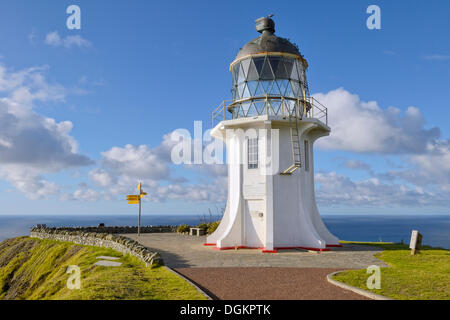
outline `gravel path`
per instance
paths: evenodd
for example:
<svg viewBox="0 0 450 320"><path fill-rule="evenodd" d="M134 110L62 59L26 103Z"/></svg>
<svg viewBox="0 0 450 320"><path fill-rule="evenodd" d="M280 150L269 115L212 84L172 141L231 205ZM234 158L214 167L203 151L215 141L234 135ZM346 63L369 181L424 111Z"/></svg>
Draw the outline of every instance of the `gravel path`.
<svg viewBox="0 0 450 320"><path fill-rule="evenodd" d="M214 299L229 300L371 300L367 298L352 292L337 287L327 282L326 275L338 270L337 269L321 268L177 268L176 271L182 274L200 287Z"/></svg>
<svg viewBox="0 0 450 320"><path fill-rule="evenodd" d="M123 235L131 238L152 249L160 253L166 265L173 268L228 267L284 267L307 268L332 268L337 270L366 268L370 265L377 265L381 267L387 267L381 260L374 257L375 254L382 251L374 247L357 245L346 245L342 248L331 248L331 251L319 253L302 250L282 250L275 254L263 253L259 250L246 249L217 251L207 246L202 246L205 241L205 237L196 237L171 233L154 233L152 234L143 234L139 237L134 234L129 234Z"/></svg>

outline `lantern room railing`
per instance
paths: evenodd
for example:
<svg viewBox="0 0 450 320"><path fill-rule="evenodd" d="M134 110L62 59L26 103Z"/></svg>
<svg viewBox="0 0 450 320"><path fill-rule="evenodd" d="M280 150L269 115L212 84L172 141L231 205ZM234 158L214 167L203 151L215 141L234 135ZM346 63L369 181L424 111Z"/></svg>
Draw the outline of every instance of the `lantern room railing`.
<svg viewBox="0 0 450 320"><path fill-rule="evenodd" d="M240 118L249 118L262 115L275 115L284 117L295 116L299 118L305 118L316 119L328 125L328 111L326 107L313 97L309 96L304 99L302 98L276 97L267 96L265 97L254 97L238 100L225 100L212 112L212 126L214 127L222 121ZM255 108L256 113L240 113L238 116L234 117L231 111L235 106L247 103L261 102L261 101L265 102L264 108ZM270 102L275 101L274 98L282 103L280 105L275 111ZM292 108L288 105L293 102L294 102L304 110L299 111L298 108Z"/></svg>

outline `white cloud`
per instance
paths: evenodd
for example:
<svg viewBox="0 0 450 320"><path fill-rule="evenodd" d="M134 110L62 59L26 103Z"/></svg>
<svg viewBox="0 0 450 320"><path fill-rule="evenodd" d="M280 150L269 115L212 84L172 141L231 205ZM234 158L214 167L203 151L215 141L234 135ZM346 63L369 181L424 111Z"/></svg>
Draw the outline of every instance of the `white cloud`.
<svg viewBox="0 0 450 320"><path fill-rule="evenodd" d="M450 60L450 55L448 54L430 54L432 55L428 55L424 56L424 59L429 60L443 61Z"/></svg>
<svg viewBox="0 0 450 320"><path fill-rule="evenodd" d="M450 140L443 140L427 145L427 152L423 154L411 156L408 160L411 166L407 169L403 170L390 171L386 174L387 178L394 180L398 178L421 187L433 186L436 187L443 192L447 192L450 199Z"/></svg>
<svg viewBox="0 0 450 320"><path fill-rule="evenodd" d="M345 167L355 170L361 170L371 172L371 168L369 165L362 161L358 160L347 160L345 163Z"/></svg>
<svg viewBox="0 0 450 320"><path fill-rule="evenodd" d="M102 166L117 175L133 176L142 179L160 180L169 177L169 172L168 163L161 160L157 152L144 145L139 146L127 145L124 148L114 147L107 151L102 153Z"/></svg>
<svg viewBox="0 0 450 320"><path fill-rule="evenodd" d="M361 101L358 95L352 94L341 88L325 94L321 93L313 95L328 108L329 125L332 129L330 136L317 141L318 146L324 149L349 151L363 153L388 153L392 154L409 153L425 153L428 143L440 137L440 130L436 128L424 129L424 119L419 109L412 106L408 107L404 115L399 109L392 107L381 109L375 101L367 102Z"/></svg>
<svg viewBox="0 0 450 320"><path fill-rule="evenodd" d="M88 165L93 162L85 156L78 154L78 142L70 135L73 125L70 121L58 122L51 118L45 117L37 113L33 109L34 101L64 101L65 95L65 90L62 86L48 83L43 74L44 68L30 68L11 73L4 67L0 65L0 179L5 179L31 199L42 198L59 193L59 189L57 185L44 179L43 175L47 173L54 173L68 168Z"/></svg>
<svg viewBox="0 0 450 320"><path fill-rule="evenodd" d="M91 42L85 39L79 35L69 36L62 38L61 37L57 31L54 31L47 34L45 39L45 43L52 46L57 47L62 46L66 48L79 47L79 48L86 47L91 47Z"/></svg>
<svg viewBox="0 0 450 320"><path fill-rule="evenodd" d="M100 194L98 191L91 189L87 189L80 189L76 190L73 194L73 199L75 200L90 201L90 202L99 200L100 198Z"/></svg>
<svg viewBox="0 0 450 320"><path fill-rule="evenodd" d="M97 168L89 172L89 178L97 185L101 187L107 187L113 185L116 181L115 177L114 177L108 172L102 169Z"/></svg>
<svg viewBox="0 0 450 320"><path fill-rule="evenodd" d="M184 170L190 170L200 174L199 182L195 183L182 176L174 176L175 167L172 163L171 156L172 147L177 143L171 140L171 134L165 134L162 139L161 144L153 148L145 145L138 146L128 145L124 147L114 147L102 153L101 168L93 169L89 174L90 179L98 186L102 187L104 191L113 196L121 197L128 193L135 192L137 181L143 181L144 190L148 193L146 201L162 202L170 200L192 202L222 202L226 200L227 188L226 166L202 165L192 165L184 166Z"/></svg>
<svg viewBox="0 0 450 320"><path fill-rule="evenodd" d="M398 206L404 207L421 206L448 206L450 202L449 194L427 191L422 188L415 186L409 186L405 184L386 183L376 178L372 178L360 181L352 181L350 178L334 172L328 173L317 173L315 177L316 183L316 197L319 204L327 206L356 206L379 207L383 208Z"/></svg>

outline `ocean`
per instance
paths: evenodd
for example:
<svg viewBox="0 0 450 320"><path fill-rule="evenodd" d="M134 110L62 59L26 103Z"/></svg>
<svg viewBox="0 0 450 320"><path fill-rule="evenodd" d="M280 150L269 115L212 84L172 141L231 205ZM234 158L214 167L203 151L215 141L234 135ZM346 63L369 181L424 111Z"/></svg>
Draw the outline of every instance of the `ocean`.
<svg viewBox="0 0 450 320"><path fill-rule="evenodd" d="M412 229L418 229L423 234L423 244L450 249L450 215L424 215L420 216L392 215L322 215L323 219L329 230L341 240L358 241L374 241L397 242L403 241L408 244ZM10 216L0 216L0 241L5 239L29 234L29 228L38 224L45 224L49 226L95 226L101 223L108 225L119 225L128 226L137 225L137 217L128 215L90 216L83 215L75 216L62 215L58 216ZM182 224L197 225L202 221L200 215L142 215L141 225L178 225Z"/></svg>

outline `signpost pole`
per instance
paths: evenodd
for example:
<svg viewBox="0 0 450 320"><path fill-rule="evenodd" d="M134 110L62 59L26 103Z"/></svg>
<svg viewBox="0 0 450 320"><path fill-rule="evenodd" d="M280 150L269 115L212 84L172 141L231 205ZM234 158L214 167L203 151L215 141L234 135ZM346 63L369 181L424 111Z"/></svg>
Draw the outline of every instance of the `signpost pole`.
<svg viewBox="0 0 450 320"><path fill-rule="evenodd" d="M141 226L141 216L142 202L142 198L148 194L142 190L142 182L139 182L138 187L139 194L137 195L127 195L127 198L128 204L137 204L139 205L138 220L138 236L140 236Z"/></svg>
<svg viewBox="0 0 450 320"><path fill-rule="evenodd" d="M139 194L138 192L139 196L139 210L138 227L138 236L140 236L141 219L141 205L142 199L141 201L142 196L141 198L141 192L142 184L143 183L139 182L138 188Z"/></svg>
<svg viewBox="0 0 450 320"><path fill-rule="evenodd" d="M141 199L139 199L139 212L138 227L138 236L140 236L140 232L141 220Z"/></svg>

